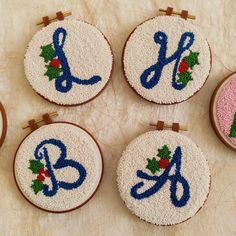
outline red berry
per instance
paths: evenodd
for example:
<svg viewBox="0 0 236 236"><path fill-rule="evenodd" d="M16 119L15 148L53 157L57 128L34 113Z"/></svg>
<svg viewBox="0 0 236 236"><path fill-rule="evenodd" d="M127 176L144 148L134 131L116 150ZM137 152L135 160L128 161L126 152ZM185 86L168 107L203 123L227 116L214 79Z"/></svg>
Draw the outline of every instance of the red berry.
<svg viewBox="0 0 236 236"><path fill-rule="evenodd" d="M48 177L50 176L48 170L45 170L44 173L45 176Z"/></svg>
<svg viewBox="0 0 236 236"><path fill-rule="evenodd" d="M188 69L189 68L187 63L183 60L182 60L179 65L178 70L180 73L186 72Z"/></svg>
<svg viewBox="0 0 236 236"><path fill-rule="evenodd" d="M43 175L39 174L37 177L37 180L40 181L44 181L45 177Z"/></svg>
<svg viewBox="0 0 236 236"><path fill-rule="evenodd" d="M45 177L49 177L49 173L48 170L44 170L44 168L40 168L42 169L39 169L38 174L43 176L44 174Z"/></svg>
<svg viewBox="0 0 236 236"><path fill-rule="evenodd" d="M49 66L56 68L58 68L61 64L60 60L58 59L52 59L50 63L49 62Z"/></svg>
<svg viewBox="0 0 236 236"><path fill-rule="evenodd" d="M169 159L165 158L161 158L158 162L158 164L161 169L165 169L169 164Z"/></svg>
<svg viewBox="0 0 236 236"><path fill-rule="evenodd" d="M38 172L39 175L42 175L44 172L44 168L40 168Z"/></svg>

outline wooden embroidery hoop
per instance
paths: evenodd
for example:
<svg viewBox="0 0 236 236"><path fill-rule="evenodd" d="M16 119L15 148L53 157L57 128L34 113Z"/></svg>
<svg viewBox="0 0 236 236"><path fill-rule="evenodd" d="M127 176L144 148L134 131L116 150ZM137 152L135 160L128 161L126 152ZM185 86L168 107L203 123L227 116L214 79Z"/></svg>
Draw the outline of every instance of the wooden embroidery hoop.
<svg viewBox="0 0 236 236"><path fill-rule="evenodd" d="M209 108L210 112L209 113L210 120L213 128L216 134L223 144L224 144L231 149L231 150L236 151L236 145L235 147L228 142L226 140L225 135L220 132L217 126L217 119L214 115L215 104L217 101L216 102L217 95L222 86L225 86L225 82L231 79L229 78L235 74L236 74L236 71L234 71L226 77L221 81L219 83L216 87L212 95Z"/></svg>
<svg viewBox="0 0 236 236"><path fill-rule="evenodd" d="M25 125L21 128L24 129L30 128L31 132L21 141L15 153L14 159L13 162L13 175L15 183L18 189L25 200L32 205L37 208L43 211L56 214L65 213L75 210L83 206L91 200L97 191L100 185L103 178L104 170L104 160L102 152L100 147L98 143L92 134L84 128L76 124L70 122L60 121L54 122L52 121L52 117L54 117L58 116L58 112L53 112L51 113L46 113L42 115L42 118L33 119L28 121L26 125ZM21 145L24 141L29 135L40 127L39 124L46 125L55 124L53 123L68 124L73 125L78 128L82 129L84 131L90 136L97 146L100 154L102 167L100 179L97 186L94 191L87 200L86 200L81 204L73 208L66 210L62 211L58 211L48 210L41 207L30 201L23 192L17 182L15 172L15 162L17 153Z"/></svg>
<svg viewBox="0 0 236 236"><path fill-rule="evenodd" d="M32 87L32 88L36 93L38 95L42 98L51 103L59 106L66 107L71 107L83 105L90 102L96 98L106 89L108 85L111 80L114 68L114 55L112 50L111 45L108 40L106 36L98 29L100 33L101 33L108 44L110 48L110 50L112 57L112 65L110 73L109 78L106 83L100 91L94 96L88 100L85 101L77 104L67 105L69 104L59 104L55 102L50 100L42 95L38 92ZM44 16L41 21L37 22L36 25L39 26L43 25L45 27L51 23L57 21L61 21L65 19L65 18L73 14L70 12L66 12L58 11L60 12L56 12L56 16L54 17ZM85 21L81 20L79 21L81 21L91 25L93 25Z"/></svg>
<svg viewBox="0 0 236 236"><path fill-rule="evenodd" d="M198 93L203 87L207 81L209 77L212 66L212 52L209 43L208 43L210 54L210 68L209 73L202 86L199 90L195 91L195 93L191 96L184 100L179 102L167 103L159 103L152 101L148 100L138 93L135 88L130 85L128 78L125 71L124 58L125 50L127 43L129 40L131 36L138 27L150 20L154 19L156 17L152 17L144 21L136 26L129 35L125 42L123 49L122 54L121 60L123 73L125 79L130 88L141 98L145 100L154 104L166 106L167 105L172 105L176 104L181 103L188 100ZM180 13L176 11L174 11L172 7L167 7L167 9L159 9L160 12L164 12L166 16L177 15L181 17L181 18L186 20L189 19L195 20L196 18L196 16L192 15L189 14L187 10L182 10Z"/></svg>
<svg viewBox="0 0 236 236"><path fill-rule="evenodd" d="M174 122L171 124L166 123L165 121L159 120L155 123L149 123L150 126L155 127L157 131L161 131L170 129L174 132L184 131L188 131L188 130L187 126L183 126L179 124L181 123ZM160 225L158 224L157 226L169 227L173 227L174 226L179 225L187 221L188 221L200 211L201 211L204 206L208 200L211 189L211 181L212 183L211 173L209 177L210 177L209 190L205 200L202 205L194 215L181 222L177 223L173 225L169 224L170 225ZM145 222L149 224L153 224L143 219L135 214L135 216L139 218L140 220ZM126 203L123 200L123 202L126 206L127 207ZM207 159L206 160L209 166Z"/></svg>
<svg viewBox="0 0 236 236"><path fill-rule="evenodd" d="M0 135L0 147L1 147L5 139L7 130L7 119L5 110L1 102L0 103L0 112L2 119L2 127L3 125L2 129L2 133Z"/></svg>

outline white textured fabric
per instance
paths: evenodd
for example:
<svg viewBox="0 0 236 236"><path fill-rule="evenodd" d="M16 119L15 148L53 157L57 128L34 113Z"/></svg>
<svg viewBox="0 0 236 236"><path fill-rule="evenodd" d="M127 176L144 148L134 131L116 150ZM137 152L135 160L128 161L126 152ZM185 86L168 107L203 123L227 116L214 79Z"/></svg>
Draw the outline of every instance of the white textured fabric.
<svg viewBox="0 0 236 236"><path fill-rule="evenodd" d="M236 162L235 153L225 146L218 138L212 128L209 118L209 102L217 83L236 69L235 61L236 49L235 38L236 0L137 0L68 0L19 0L0 0L0 20L1 24L0 37L0 100L4 104L8 118L8 130L6 139L0 150L0 227L1 235L12 236L33 235L54 236L124 236L198 236L202 235L213 236L234 236L236 231L235 200L236 184ZM211 191L205 206L191 219L179 225L168 227L160 227L144 222L130 212L125 206L119 195L116 183L116 173L117 165L123 151L129 142L141 134L152 129L148 123L163 120L169 123L178 122L188 127L188 132L183 133L200 146L209 163L212 179ZM55 119L74 122L89 130L99 143L104 155L104 177L96 194L84 207L70 213L57 215L44 212L32 207L22 196L15 185L12 169L14 154L19 144L30 131L20 129L27 120L38 117L42 113L55 111L59 112L59 117ZM136 26L146 20L159 15L158 9L172 6L177 12L186 9L197 18L192 22L201 28L202 32L206 34L213 53L213 65L210 76L203 88L192 98L180 104L169 106L160 106L146 101L135 94L124 78L121 61L123 46L128 36ZM55 16L55 11L71 11L74 18L91 23L103 32L107 37L113 49L115 61L114 72L110 83L103 93L91 102L79 107L63 108L50 103L35 94L25 76L23 62L26 48L30 40L41 27L36 25L43 15Z"/></svg>
<svg viewBox="0 0 236 236"><path fill-rule="evenodd" d="M76 20L67 20L66 20L53 23L42 29L36 33L30 42L25 57L25 70L26 76L32 86L36 91L38 93L47 99L58 104L69 105L81 104L95 97L104 87L110 78L112 68L113 58L110 47L102 33L95 27L87 23ZM40 56L41 52L41 47L52 43L53 32L60 27L66 30L65 42L63 48L72 75L81 79L82 80L87 80L96 75L100 76L102 80L92 85L81 85L74 83L72 84L72 88L66 93L56 90L55 85L55 79L49 81L48 77L45 74L47 70L44 59ZM62 40L62 36L58 38ZM66 81L63 81L64 86Z"/></svg>
<svg viewBox="0 0 236 236"><path fill-rule="evenodd" d="M140 218L151 223L159 225L173 225L184 221L194 216L199 209L203 206L208 194L210 186L210 174L207 162L201 150L187 137L172 131L150 131L134 139L126 148L121 157L117 171L118 178L117 176L118 187L122 198L129 209ZM147 164L147 158L151 159L155 157L159 159L156 155L158 149L161 149L164 145L168 146L171 152L171 158L172 158L177 147L181 147L182 153L180 174L188 182L190 191L190 197L185 206L179 207L174 206L170 197L170 180L167 180L161 189L150 197L140 199L136 199L130 195L131 188L140 182L145 184L138 190L138 194L142 193L152 187L157 182L153 181L148 181L137 177L135 173L139 170L152 176L161 176L164 170L160 168L160 172L153 174L146 168ZM178 181L177 188L177 196L179 200L183 193L183 187ZM171 176L175 173L176 169L175 163L168 175Z"/></svg>
<svg viewBox="0 0 236 236"><path fill-rule="evenodd" d="M99 149L97 145L88 133L78 127L70 124L60 123L56 123L41 127L27 137L20 146L17 152L14 166L15 168L15 174L18 185L27 199L36 205L46 210L55 211L57 212L69 210L81 205L87 200L88 200L95 191L100 181L102 172L102 158ZM60 188L54 196L45 196L41 190L36 195L31 187L32 183L32 180L36 179L37 175L33 173L29 168L30 165L29 160L36 160L34 153L36 148L43 140L55 139L60 141L66 146L66 155L65 160L74 160L83 166L87 173L84 181L78 188L67 190ZM47 148L47 150L54 174L57 181L64 181L70 183L72 183L77 180L80 176L77 170L71 166L58 169L54 169L53 166L57 163L58 159L62 153L58 147L51 144L45 144L38 153L44 153L42 149ZM51 177L46 177L43 183L49 186L50 191L52 188ZM44 155L41 161L44 165L46 171L46 163Z"/></svg>
<svg viewBox="0 0 236 236"><path fill-rule="evenodd" d="M211 60L210 51L208 43L204 35L199 28L188 21L175 16L159 16L145 22L138 26L127 41L124 51L124 70L128 80L132 87L143 97L148 100L161 104L166 104L180 102L186 100L201 88L209 74L211 66L210 62ZM167 58L174 54L177 49L182 33L189 32L194 34L194 40L192 46L189 48L194 52L198 52L199 65L195 65L191 71L192 80L188 82L187 86L182 90L174 89L171 84L175 61L168 64L163 68L159 81L153 88L149 89L143 87L140 81L140 77L145 70L157 63L157 59L159 56L160 45L154 42L154 34L159 31L164 32L167 37L167 43L166 58ZM183 53L181 58L188 56L190 51L187 50ZM147 80L149 81L152 76L154 76L154 72L151 72ZM189 39L185 41L184 46L189 42ZM178 80L178 76L176 74L176 80Z"/></svg>

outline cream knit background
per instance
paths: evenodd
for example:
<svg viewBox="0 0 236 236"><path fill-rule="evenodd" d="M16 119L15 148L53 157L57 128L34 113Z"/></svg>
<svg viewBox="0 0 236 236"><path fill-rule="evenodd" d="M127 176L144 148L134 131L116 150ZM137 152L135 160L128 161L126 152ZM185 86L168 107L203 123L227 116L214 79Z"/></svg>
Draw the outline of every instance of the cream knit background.
<svg viewBox="0 0 236 236"><path fill-rule="evenodd" d="M236 13L236 0L230 0L164 0L160 1L156 0L86 0L82 1L76 0L0 0L0 99L5 105L9 123L7 136L4 144L0 150L0 235L37 235L104 236L108 235L116 236L163 235L167 236L236 235L236 153L224 146L215 134L210 124L208 109L211 95L217 83L224 77L236 69L235 59L236 55ZM118 161L124 148L132 139L150 129L148 123L158 119L181 122L190 128L185 134L200 146L209 162L212 176L212 188L209 198L204 207L194 218L177 226L169 227L159 227L143 222L129 212L119 196L116 184L116 169ZM33 207L24 200L14 184L12 169L14 153L19 143L29 131L21 129L22 124L27 120L44 112L56 111L60 112L58 120L65 120L75 122L89 130L99 142L104 155L105 165L104 177L98 192L90 202L82 208L68 214L58 215L43 212ZM187 9L197 17L195 24L199 25L207 35L213 52L213 65L210 77L201 91L191 99L181 104L169 106L160 106L147 102L135 94L124 79L121 66L121 57L123 46L127 37L136 25L147 19L156 15L159 7L173 6L176 10ZM59 10L72 10L74 15L95 25L106 35L113 49L115 60L114 71L111 82L105 91L93 101L81 107L63 108L53 105L36 95L25 78L23 66L23 60L26 48L30 40L40 27L35 25L42 15L51 14Z"/></svg>

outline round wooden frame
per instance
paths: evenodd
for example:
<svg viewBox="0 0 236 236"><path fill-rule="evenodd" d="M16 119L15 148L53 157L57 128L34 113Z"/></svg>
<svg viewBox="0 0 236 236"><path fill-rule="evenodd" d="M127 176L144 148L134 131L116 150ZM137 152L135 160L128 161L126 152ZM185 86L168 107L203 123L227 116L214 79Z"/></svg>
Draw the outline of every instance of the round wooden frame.
<svg viewBox="0 0 236 236"><path fill-rule="evenodd" d="M30 199L28 199L20 188L20 187L17 182L15 174L15 162L17 153L19 148L23 142L31 133L30 133L22 140L17 149L15 153L13 164L13 175L15 183L22 196L23 196L25 200L35 207L41 210L46 212L59 214L62 213L66 213L77 209L81 207L91 200L97 191L101 183L103 177L104 171L104 160L102 152L100 147L98 143L91 133L85 129L78 125L70 122L58 121L60 122L52 122L51 124L60 123L61 124L69 124L81 129L87 133L93 140L96 144L99 150L101 158L102 168L100 179L97 186L94 191L89 198L79 205L73 208L67 210L61 211L54 211L45 209L41 207L30 201ZM51 125L49 124L47 124L47 125Z"/></svg>
<svg viewBox="0 0 236 236"><path fill-rule="evenodd" d="M236 146L230 145L230 142L227 142L225 136L226 135L221 134L217 126L217 122L218 122L215 116L214 117L214 112L216 100L218 93L221 88L227 80L230 80L230 77L236 74L236 71L230 74L221 81L216 87L211 98L209 110L210 110L209 114L211 123L213 128L215 132L218 137L222 142L223 143L232 150L236 151Z"/></svg>
<svg viewBox="0 0 236 236"><path fill-rule="evenodd" d="M136 26L129 35L124 45L122 55L122 66L123 74L125 78L126 81L134 92L140 97L145 100L154 104L166 106L164 105L173 105L181 103L188 100L198 93L200 91L207 81L209 77L212 67L212 53L211 48L208 41L207 40L208 44L210 53L210 66L209 73L205 80L203 84L198 90L194 92L194 94L184 100L178 102L168 103L159 103L152 101L149 100L145 98L140 94L138 93L134 87L132 87L129 81L124 68L124 56L125 50L127 43L131 36L137 28L148 21L153 19L157 17L159 16L153 17L146 20Z"/></svg>
<svg viewBox="0 0 236 236"><path fill-rule="evenodd" d="M127 205L125 201L121 198L121 195L120 197L123 203L128 210L130 212L136 217L142 221L147 223L151 225L161 226L163 227L167 227L179 225L185 222L190 220L191 219L199 212L200 212L206 203L209 197L211 189L212 183L211 171L209 174L210 181L209 184L209 190L205 200L202 205L193 216L186 219L182 221L175 224L168 224L164 225L160 224L155 224L145 220L133 213ZM209 171L210 171L210 168L208 160L206 158L207 165L208 163ZM172 131L175 132L177 131ZM117 183L118 185L118 182Z"/></svg>
<svg viewBox="0 0 236 236"><path fill-rule="evenodd" d="M2 129L2 133L0 135L0 147L1 147L5 139L7 130L7 119L5 110L1 102L0 103L0 112L2 119L3 125Z"/></svg>
<svg viewBox="0 0 236 236"><path fill-rule="evenodd" d="M109 78L105 85L103 87L98 93L88 100L77 104L60 104L56 102L50 100L39 93L33 88L31 84L30 85L31 87L36 93L38 95L42 98L51 103L59 106L66 107L71 107L80 106L89 102L93 100L101 94L105 89L108 85L111 80L113 71L114 69L114 56L111 45L108 40L106 36L95 26L83 20L77 20L86 23L94 27L101 33L105 40L108 44L111 52L112 58L112 67L110 73ZM27 78L26 76L27 81L29 82Z"/></svg>

